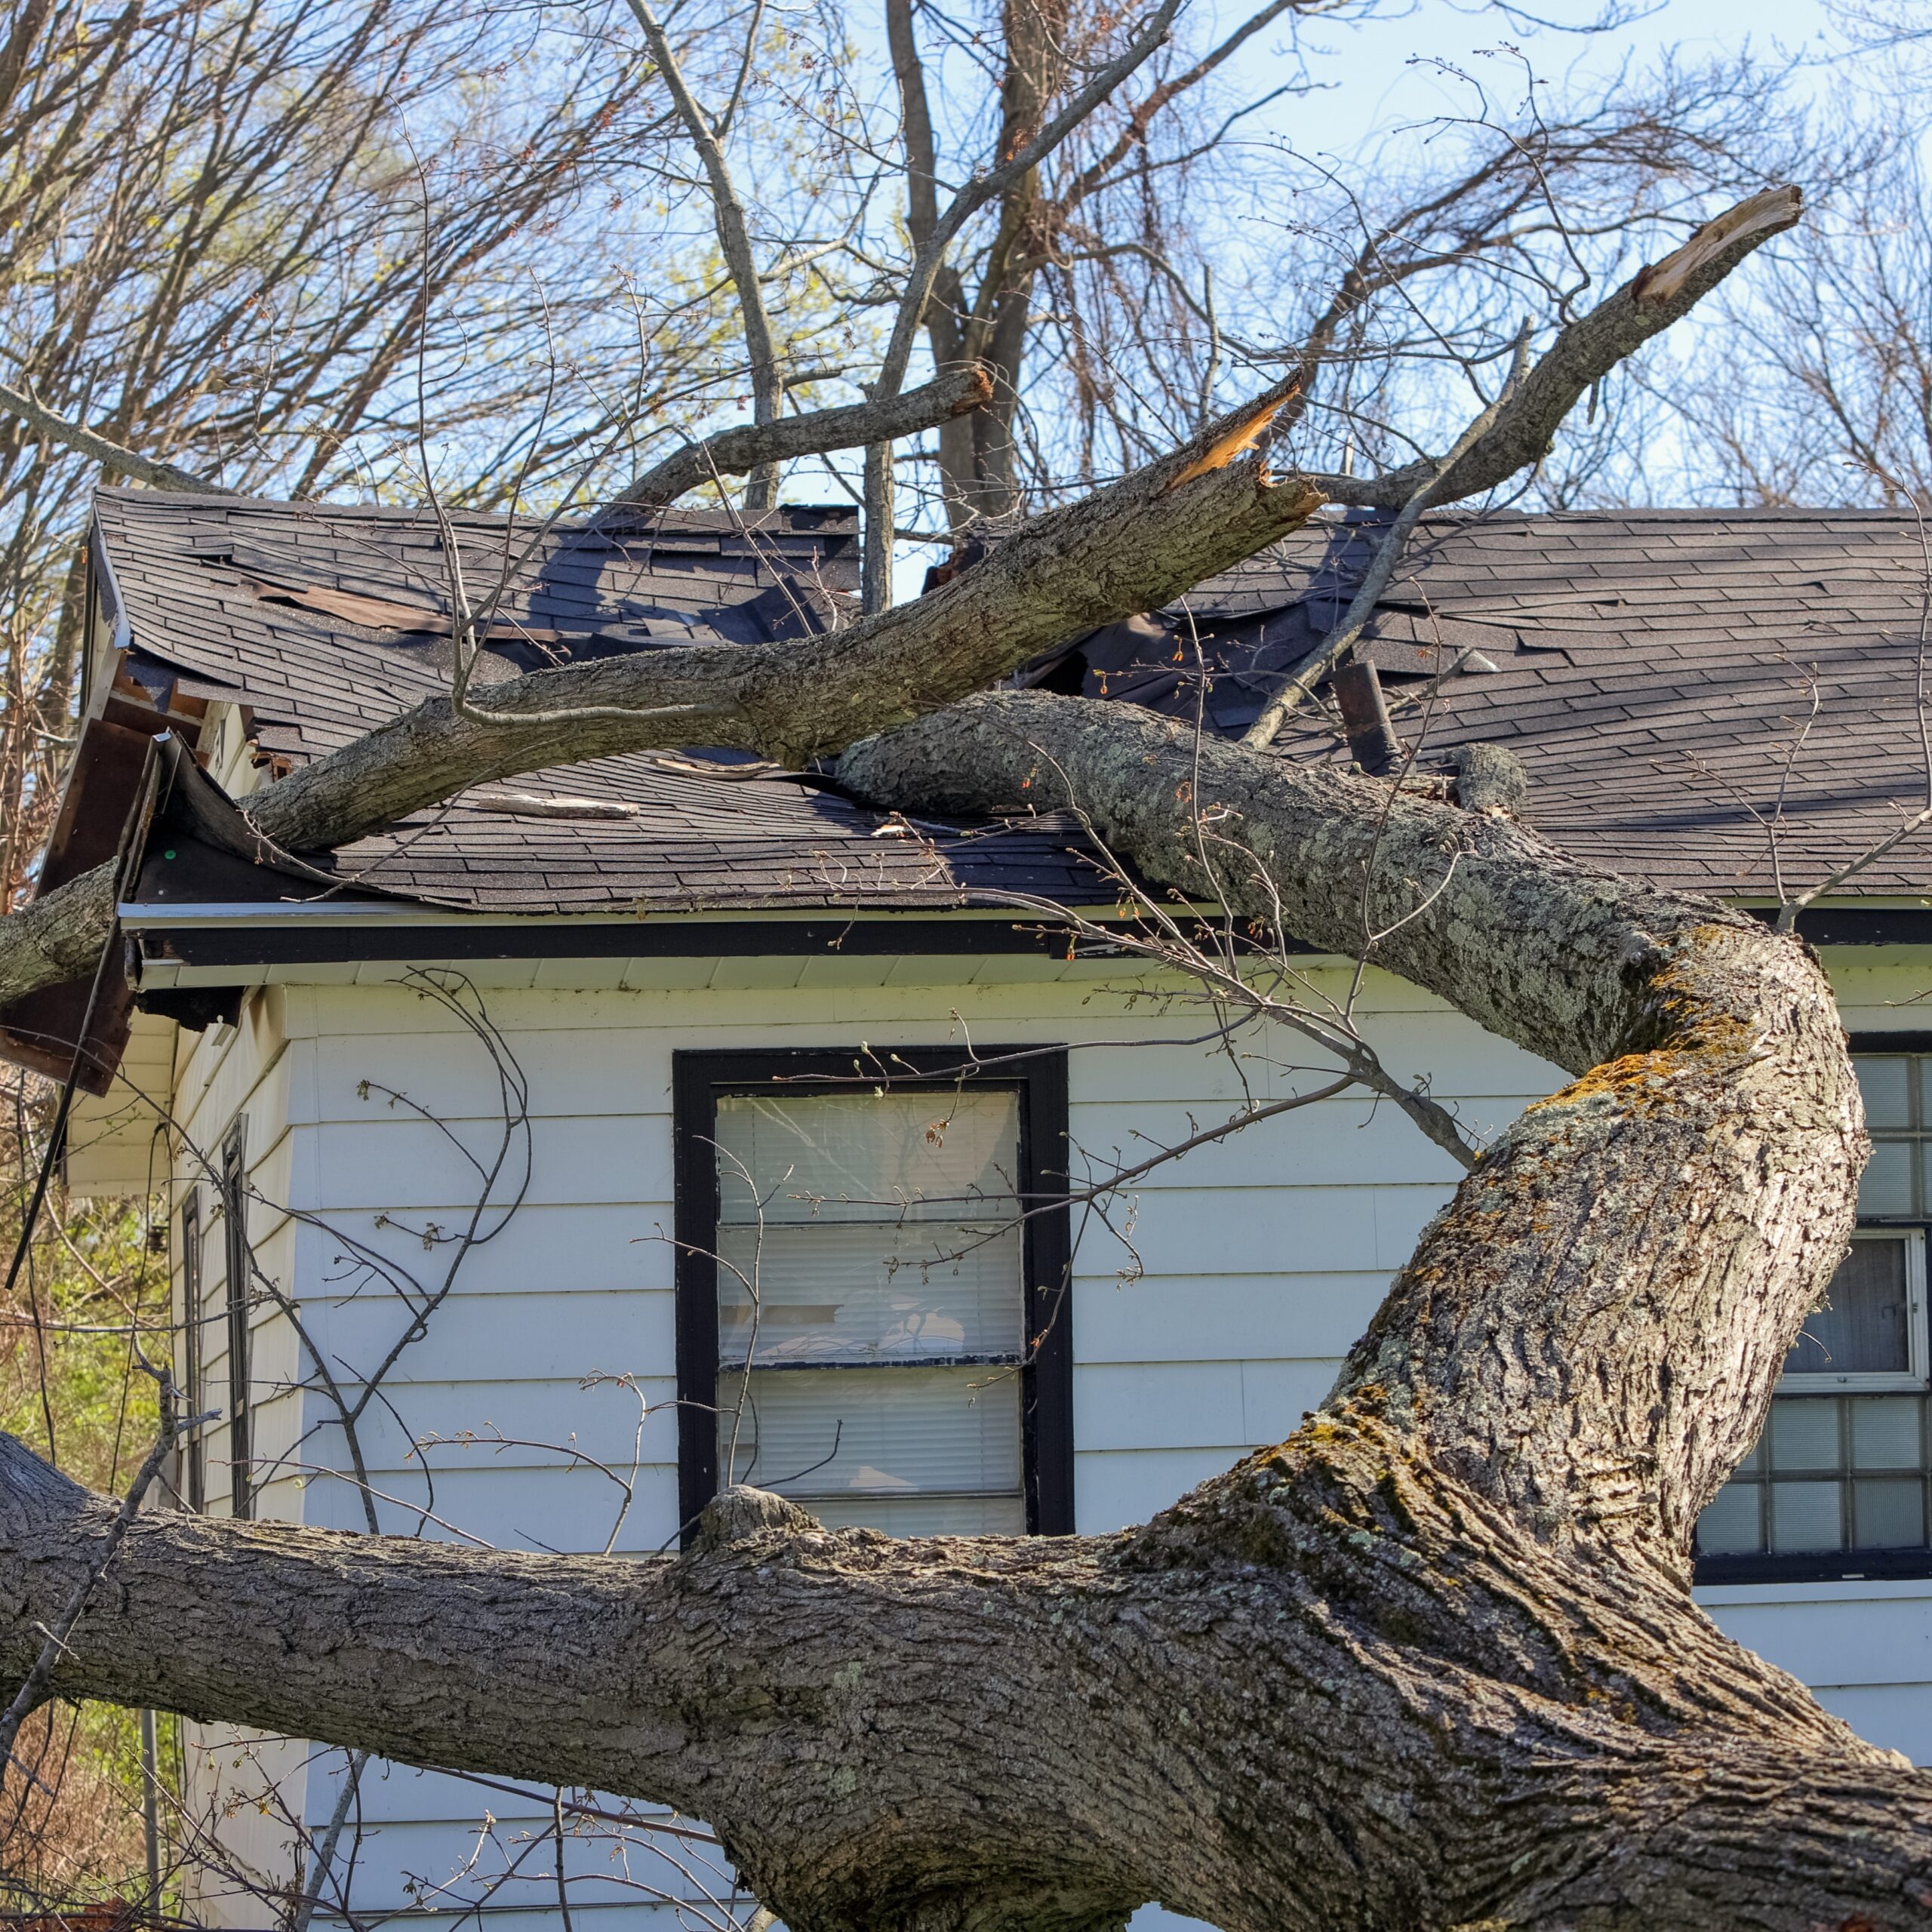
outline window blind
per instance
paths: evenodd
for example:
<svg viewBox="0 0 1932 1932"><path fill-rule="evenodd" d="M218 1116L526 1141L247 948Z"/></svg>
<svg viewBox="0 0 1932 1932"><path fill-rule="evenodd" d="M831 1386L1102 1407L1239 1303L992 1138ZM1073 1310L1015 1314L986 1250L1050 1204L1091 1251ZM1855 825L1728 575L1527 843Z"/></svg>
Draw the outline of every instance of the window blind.
<svg viewBox="0 0 1932 1932"><path fill-rule="evenodd" d="M719 1097L715 1135L718 1183L718 1468L724 1481L752 1483L794 1497L828 1523L868 1524L897 1534L1023 1531L1020 1364L1025 1346L1019 1095L1011 1088L978 1088Z"/></svg>

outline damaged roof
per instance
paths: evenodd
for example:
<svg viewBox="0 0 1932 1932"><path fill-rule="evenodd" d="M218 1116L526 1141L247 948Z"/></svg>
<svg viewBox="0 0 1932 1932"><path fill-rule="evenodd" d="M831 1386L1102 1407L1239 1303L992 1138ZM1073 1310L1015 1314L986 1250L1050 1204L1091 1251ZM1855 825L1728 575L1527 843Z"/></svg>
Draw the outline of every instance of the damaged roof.
<svg viewBox="0 0 1932 1932"><path fill-rule="evenodd" d="M1044 822L912 836L902 820L860 809L812 780L732 758L640 754L598 760L477 789L342 849L325 863L336 886L451 910L547 914L863 907L943 911L990 888L1093 903L1112 897L1071 847L1070 828ZM124 488L98 494L94 531L97 575L124 659L104 715L131 723L130 701L165 712L220 699L245 707L257 762L278 772L331 751L448 686L450 664L443 533L430 512L265 502ZM820 630L856 600L859 523L851 509L786 508L761 515L671 511L550 525L496 515L455 512L448 519L470 601L496 598L477 681L487 683L543 666L696 642L777 642ZM148 866L138 896L164 900L198 896L207 884ZM327 885L289 881L289 897L312 896Z"/></svg>
<svg viewBox="0 0 1932 1932"><path fill-rule="evenodd" d="M1670 887L1733 898L1776 897L1778 887L1767 820L1777 823L1777 866L1793 891L1817 884L1863 853L1932 798L1918 693L1932 571L1913 512L1638 511L1430 515L1420 524L1356 652L1378 666L1396 732L1428 768L1470 743L1500 744L1521 760L1530 783L1521 817L1576 856ZM1375 524L1319 519L1149 620L1112 626L1063 654L1056 687L1137 702L1236 737L1256 719L1275 679L1312 651L1343 616L1380 540ZM1840 897L1919 896L1932 888L1932 826L1847 881ZM1334 712L1324 703L1294 713L1275 747L1289 758L1348 761Z"/></svg>
<svg viewBox="0 0 1932 1932"><path fill-rule="evenodd" d="M1527 820L1580 856L1672 886L1749 898L1777 891L1766 820L1783 809L1777 855L1788 884L1815 884L1927 800L1916 691L1928 589L1925 551L1910 512L1629 511L1431 515L1418 528L1358 651L1380 670L1397 731L1428 767L1472 742L1506 745L1527 769ZM636 755L481 788L336 854L337 885L445 908L506 912L963 906L995 888L1091 903L1110 900L1069 826L1044 819L917 838L810 778L695 757ZM140 693L158 711L221 697L245 707L258 760L278 768L319 755L447 685L443 537L429 512L108 490L97 500L96 560L124 667L116 702ZM782 641L833 622L857 585L857 514L835 507L765 513L640 512L634 521L555 525L464 512L450 519L472 598L501 586L488 648L494 675L695 640ZM1155 708L1237 736L1257 715L1272 680L1314 649L1346 609L1381 537L1374 522L1321 518L1196 591L1177 608L1106 629L1028 672L1032 681ZM1844 896L1913 896L1932 891L1932 829L1859 874ZM1323 699L1299 712L1277 746L1290 758L1348 758ZM141 895L168 895L150 866Z"/></svg>

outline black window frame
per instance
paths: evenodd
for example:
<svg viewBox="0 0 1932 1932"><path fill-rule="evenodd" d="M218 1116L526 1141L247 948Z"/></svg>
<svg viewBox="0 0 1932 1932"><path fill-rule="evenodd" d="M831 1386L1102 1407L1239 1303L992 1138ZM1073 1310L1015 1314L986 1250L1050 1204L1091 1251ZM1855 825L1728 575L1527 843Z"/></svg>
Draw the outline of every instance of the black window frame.
<svg viewBox="0 0 1932 1932"><path fill-rule="evenodd" d="M715 1411L718 1340L715 1251L718 1203L715 1143L718 1098L743 1093L827 1093L987 1086L1017 1089L1020 1095L1020 1196L1032 1210L1023 1227L1024 1315L1029 1359L1020 1367L1023 1494L1028 1534L1063 1535L1074 1533L1071 1212L1068 1197L1068 1083L1065 1048L1001 1045L978 1048L970 1058L958 1047L681 1050L673 1051L676 1372L678 1386L681 1538L688 1546L702 1510L717 1493L718 1475Z"/></svg>
<svg viewBox="0 0 1932 1932"><path fill-rule="evenodd" d="M252 1509L250 1301L251 1255L247 1228L246 1116L237 1116L224 1136L221 1150L220 1187L223 1201L226 1272L225 1294L228 1331L228 1377L231 1517L237 1521L248 1518Z"/></svg>
<svg viewBox="0 0 1932 1932"><path fill-rule="evenodd" d="M1853 1549L1834 1551L1737 1553L1695 1556L1694 1580L1698 1586L1755 1583L1812 1583L1844 1581L1932 1580L1932 1500L1928 1501L1927 1544L1924 1547ZM1854 1057L1906 1054L1932 1055L1932 1030L1898 1031L1848 1034L1849 1051ZM1860 1216L1857 1226L1895 1232L1918 1232L1925 1245L1928 1271L1932 1271L1932 1217ZM1786 1390L1784 1398L1805 1399L1796 1391ZM1932 1308L1921 1312L1921 1321L1932 1319Z"/></svg>
<svg viewBox="0 0 1932 1932"><path fill-rule="evenodd" d="M203 1512L206 1504L206 1448L202 1426L192 1422L205 1409L203 1328L205 1282L200 1189L191 1186L180 1212L183 1306L181 1415L189 1424L180 1443L180 1490L182 1500L189 1510Z"/></svg>

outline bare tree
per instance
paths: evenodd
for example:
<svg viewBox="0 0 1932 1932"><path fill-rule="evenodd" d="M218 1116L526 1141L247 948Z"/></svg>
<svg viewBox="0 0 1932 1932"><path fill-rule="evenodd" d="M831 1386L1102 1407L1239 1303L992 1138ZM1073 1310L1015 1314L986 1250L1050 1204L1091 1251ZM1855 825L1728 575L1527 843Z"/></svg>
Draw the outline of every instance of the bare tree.
<svg viewBox="0 0 1932 1932"><path fill-rule="evenodd" d="M629 457L640 416L672 434L712 407L717 292L620 302L619 275L654 218L626 211L660 168L670 137L652 100L639 100L620 38L605 29L544 45L540 83L529 23L513 8L469 10L462 21L413 0L306 1L274 11L126 6L105 26L78 0L49 0L18 10L0 66L0 390L10 399L0 438L0 492L10 510L0 553L7 704L0 730L0 903L18 895L47 823L77 672L88 498L103 466L151 483L309 494L335 487L379 492L408 474L418 434L458 451L463 498L493 503L567 454L608 447L614 466ZM554 375L550 310L576 316L575 354L629 371L528 430Z"/></svg>
<svg viewBox="0 0 1932 1932"><path fill-rule="evenodd" d="M1682 359L1657 368L1649 384L1672 408L1706 426L1687 489L1709 498L1764 505L1878 502L1904 508L1932 486L1932 358L1924 321L1932 300L1932 237L1922 167L1915 146L1878 155L1823 205L1818 220L1783 243L1748 302L1729 302L1709 339Z"/></svg>

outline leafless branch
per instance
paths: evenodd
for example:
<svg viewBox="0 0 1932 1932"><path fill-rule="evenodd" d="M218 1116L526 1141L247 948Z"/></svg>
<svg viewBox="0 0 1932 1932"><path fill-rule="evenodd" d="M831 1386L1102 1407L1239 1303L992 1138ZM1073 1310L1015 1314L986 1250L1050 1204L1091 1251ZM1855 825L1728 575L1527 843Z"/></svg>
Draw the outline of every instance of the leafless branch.
<svg viewBox="0 0 1932 1932"><path fill-rule="evenodd" d="M991 383L983 370L976 366L943 373L928 384L874 401L837 406L776 420L767 424L736 426L675 451L640 475L613 500L614 506L663 506L721 474L742 474L756 467L915 435L983 405L991 397Z"/></svg>
<svg viewBox="0 0 1932 1932"><path fill-rule="evenodd" d="M16 415L36 434L120 474L152 488L204 494L233 494L223 485L198 473L142 455L88 428L59 415L17 388L0 383L0 408Z"/></svg>

